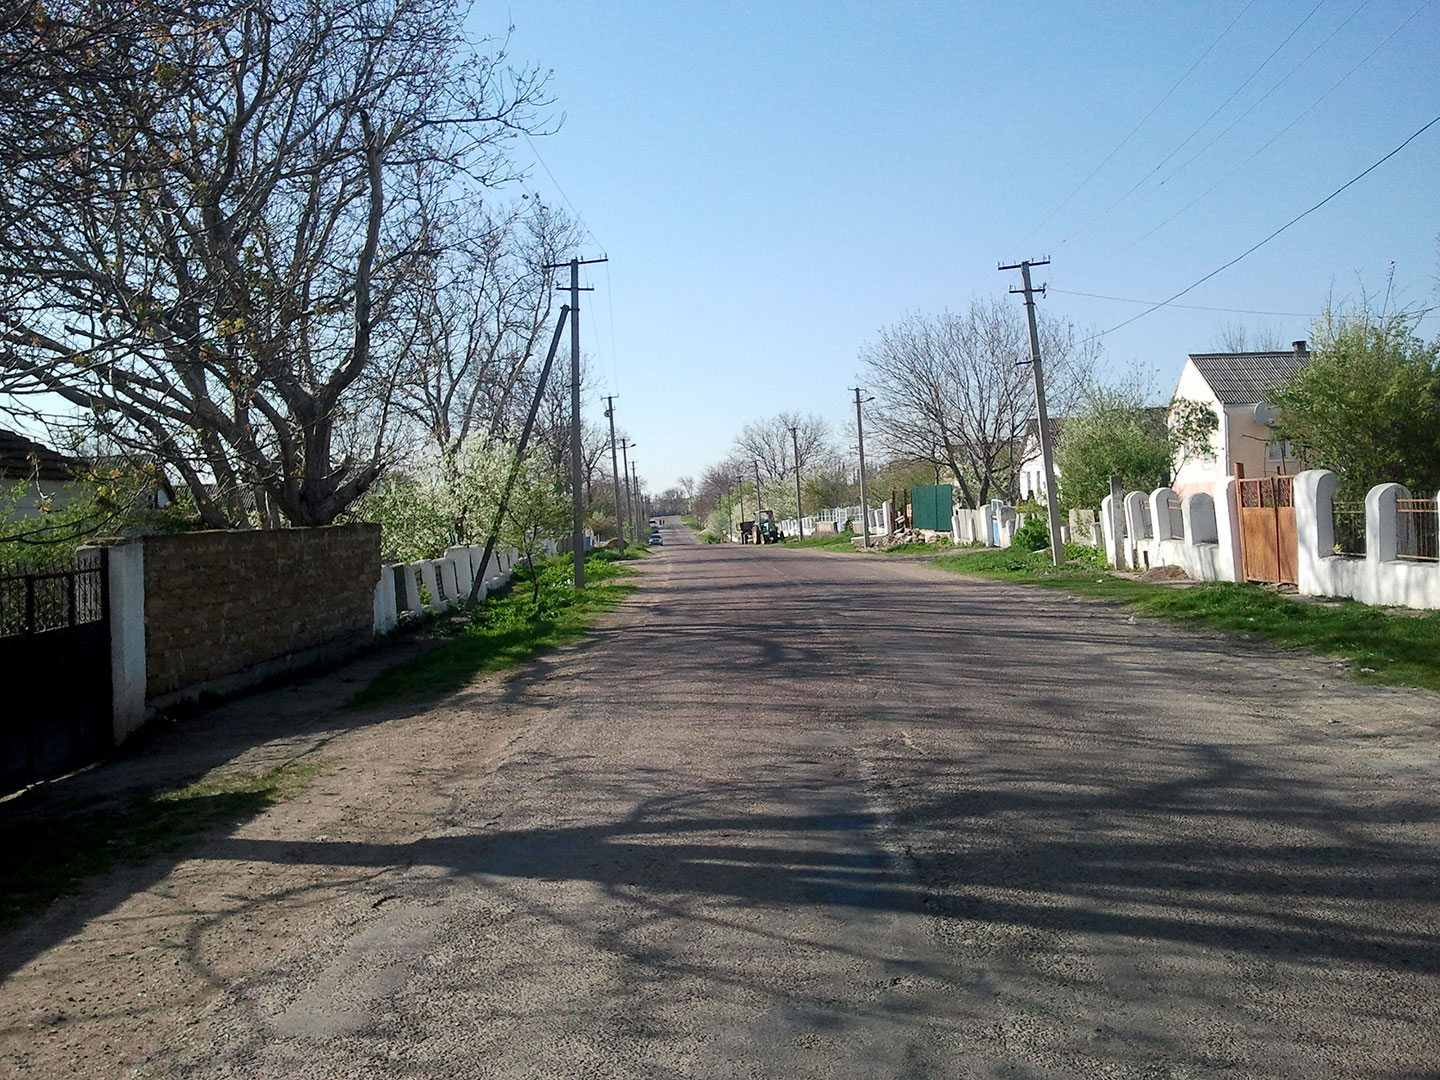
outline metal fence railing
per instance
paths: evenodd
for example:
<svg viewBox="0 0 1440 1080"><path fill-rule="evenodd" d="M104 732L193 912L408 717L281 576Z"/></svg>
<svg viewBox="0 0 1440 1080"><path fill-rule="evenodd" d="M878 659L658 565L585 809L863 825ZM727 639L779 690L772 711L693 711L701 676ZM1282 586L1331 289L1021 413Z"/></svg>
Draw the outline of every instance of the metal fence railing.
<svg viewBox="0 0 1440 1080"><path fill-rule="evenodd" d="M1435 499L1399 499L1397 503L1397 558L1418 561L1440 561L1440 516Z"/></svg>
<svg viewBox="0 0 1440 1080"><path fill-rule="evenodd" d="M1168 507L1170 526L1170 536L1177 539L1184 538L1184 522L1181 501L1177 498L1168 499Z"/></svg>
<svg viewBox="0 0 1440 1080"><path fill-rule="evenodd" d="M93 552L82 556L83 561L73 569L36 573L0 576L0 637L27 635L100 621L106 617L103 583L104 566L103 557Z"/></svg>
<svg viewBox="0 0 1440 1080"><path fill-rule="evenodd" d="M1364 500L1350 501L1335 500L1332 505L1334 543L1333 552L1338 555L1361 556L1366 555L1366 512Z"/></svg>

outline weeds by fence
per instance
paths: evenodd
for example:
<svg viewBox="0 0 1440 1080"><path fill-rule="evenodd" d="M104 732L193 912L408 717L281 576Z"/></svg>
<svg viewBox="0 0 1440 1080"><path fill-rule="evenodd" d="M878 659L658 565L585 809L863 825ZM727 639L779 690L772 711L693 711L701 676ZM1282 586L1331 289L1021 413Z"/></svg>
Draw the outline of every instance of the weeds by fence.
<svg viewBox="0 0 1440 1080"><path fill-rule="evenodd" d="M1363 557L1366 553L1366 510L1364 501L1337 501L1333 503L1332 512L1333 516L1334 554Z"/></svg>

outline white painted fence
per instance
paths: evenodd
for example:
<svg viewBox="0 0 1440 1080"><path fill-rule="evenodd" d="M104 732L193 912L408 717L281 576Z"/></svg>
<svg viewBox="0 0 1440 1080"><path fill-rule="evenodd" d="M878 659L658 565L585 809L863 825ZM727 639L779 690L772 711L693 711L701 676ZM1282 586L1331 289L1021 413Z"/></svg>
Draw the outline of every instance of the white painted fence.
<svg viewBox="0 0 1440 1080"><path fill-rule="evenodd" d="M1179 498L1176 492L1167 486L1150 493L1130 492L1123 497L1122 528L1118 541L1113 534L1110 495L1102 501L1099 524L1107 557L1113 566L1138 569L1162 566L1177 566L1185 570L1187 576L1196 581L1243 581L1237 522L1235 479L1229 476L1218 484L1218 498L1206 493L1193 493L1180 500L1179 529L1170 502Z"/></svg>
<svg viewBox="0 0 1440 1080"><path fill-rule="evenodd" d="M483 545L449 547L443 558L406 563L382 565L379 580L375 586L374 615L376 635L392 630L402 616L444 610L466 600L479 570L484 551ZM497 548L493 551L478 595L481 599L510 581L521 556L514 548ZM545 555L552 557L558 553L553 540L544 540Z"/></svg>
<svg viewBox="0 0 1440 1080"><path fill-rule="evenodd" d="M1402 532L1397 500L1412 498L1406 487L1393 483L1377 485L1368 492L1365 501L1366 531L1366 554L1362 557L1334 553L1333 497L1339 477L1328 470L1310 470L1295 476L1294 485L1297 531L1299 539L1298 590L1305 595L1349 597L1365 603L1440 610L1440 561L1401 558L1399 539ZM1435 501L1435 513L1440 516L1440 500Z"/></svg>
<svg viewBox="0 0 1440 1080"><path fill-rule="evenodd" d="M803 519L805 537L815 535L817 522L834 523L838 533L848 524L853 534L861 535L864 531L861 519L861 507L857 505L852 507L827 508ZM889 535L893 530L893 508L890 500L886 500L879 506L869 512L870 531L872 535ZM786 537L798 536L802 522L794 518L788 518L777 522L777 526Z"/></svg>
<svg viewBox="0 0 1440 1080"><path fill-rule="evenodd" d="M1347 597L1369 604L1440 610L1440 561L1403 556L1400 551L1403 528L1398 502L1412 497L1404 486L1392 483L1376 485L1365 498L1366 547L1364 556L1335 553L1333 502L1338 476L1327 470L1311 470L1295 475L1293 486L1298 548L1297 591L1304 595ZM1124 496L1122 536L1112 536L1109 496L1102 503L1101 524L1107 556L1112 565L1124 568L1180 566L1192 580L1238 582L1244 581L1235 478L1229 476L1217 484L1215 496L1197 492L1180 500L1179 529L1169 504L1178 497L1172 489L1162 488L1151 493L1129 492ZM1435 513L1440 520L1440 499L1435 500Z"/></svg>

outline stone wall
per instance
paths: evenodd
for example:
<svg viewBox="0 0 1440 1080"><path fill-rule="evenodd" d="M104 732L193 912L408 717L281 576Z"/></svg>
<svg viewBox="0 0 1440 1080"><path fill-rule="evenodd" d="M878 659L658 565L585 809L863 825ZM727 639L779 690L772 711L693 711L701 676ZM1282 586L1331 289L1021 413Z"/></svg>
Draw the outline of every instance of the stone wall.
<svg viewBox="0 0 1440 1080"><path fill-rule="evenodd" d="M375 585L380 561L380 527L372 523L320 528L265 531L212 531L143 538L146 697L150 702L195 695L204 690L226 691L321 656L358 647L373 637Z"/></svg>

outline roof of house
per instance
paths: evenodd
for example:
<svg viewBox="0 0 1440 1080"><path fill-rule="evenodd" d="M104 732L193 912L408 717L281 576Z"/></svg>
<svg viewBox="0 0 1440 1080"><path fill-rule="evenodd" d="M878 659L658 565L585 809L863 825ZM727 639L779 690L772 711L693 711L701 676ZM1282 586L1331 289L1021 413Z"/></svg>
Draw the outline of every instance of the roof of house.
<svg viewBox="0 0 1440 1080"><path fill-rule="evenodd" d="M1295 349L1283 351L1190 354L1189 359L1223 405L1249 405L1265 401L1271 392L1289 383L1300 363L1309 355L1303 349L1303 343L1298 343Z"/></svg>
<svg viewBox="0 0 1440 1080"><path fill-rule="evenodd" d="M1047 417L1047 425L1052 443L1058 442L1060 437L1062 427L1067 417ZM1025 441L1038 445L1039 435L1039 422L1037 417L1031 417L1027 420Z"/></svg>
<svg viewBox="0 0 1440 1080"><path fill-rule="evenodd" d="M65 481L74 478L75 462L54 450L17 433L0 429L0 478L11 480L25 480L35 478L45 481Z"/></svg>

